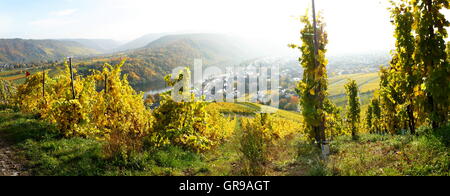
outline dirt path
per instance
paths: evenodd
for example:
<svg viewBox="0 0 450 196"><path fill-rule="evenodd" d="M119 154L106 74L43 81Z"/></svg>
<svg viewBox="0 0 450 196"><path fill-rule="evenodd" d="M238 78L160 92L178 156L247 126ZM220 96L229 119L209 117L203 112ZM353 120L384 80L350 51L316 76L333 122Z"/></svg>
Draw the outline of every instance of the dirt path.
<svg viewBox="0 0 450 196"><path fill-rule="evenodd" d="M24 171L23 166L17 163L14 158L15 152L15 150L3 139L1 133L0 135L0 176L23 176L27 174Z"/></svg>

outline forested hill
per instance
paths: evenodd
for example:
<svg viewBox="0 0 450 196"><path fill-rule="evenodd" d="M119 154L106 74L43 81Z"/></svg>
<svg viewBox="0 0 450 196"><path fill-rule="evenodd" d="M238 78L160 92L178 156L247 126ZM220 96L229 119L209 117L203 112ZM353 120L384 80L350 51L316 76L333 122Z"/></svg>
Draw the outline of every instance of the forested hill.
<svg viewBox="0 0 450 196"><path fill-rule="evenodd" d="M239 62L243 60L258 57L259 53L252 50L248 44L236 38L230 36L215 34L187 34L183 35L168 35L156 40L142 48L123 52L101 57L90 58L84 59L81 65L87 68L84 70L97 69L105 63L117 63L122 58L127 57L127 62L123 68L124 73L128 74L130 82L133 86L151 83L157 83L162 82L165 75L170 74L175 67L180 67L191 66L196 58L201 58L205 66L212 65L231 65Z"/></svg>
<svg viewBox="0 0 450 196"><path fill-rule="evenodd" d="M234 61L239 62L246 59L255 57L261 55L252 49L248 43L236 37L218 34L184 34L182 35L168 35L152 42L142 49L134 51L130 54L143 54L166 50L177 53L184 52L191 52L191 57L198 58L203 58L206 64L214 64L222 62L232 62Z"/></svg>
<svg viewBox="0 0 450 196"><path fill-rule="evenodd" d="M145 46L154 41L169 34L167 33L155 33L151 34L148 34L133 40L122 45L116 48L115 47L115 51L124 51L136 49L145 47Z"/></svg>
<svg viewBox="0 0 450 196"><path fill-rule="evenodd" d="M114 40L108 39L64 39L60 41L67 41L76 42L84 46L85 47L104 53L111 53L118 50L117 48L121 45L120 43Z"/></svg>
<svg viewBox="0 0 450 196"><path fill-rule="evenodd" d="M0 63L20 63L39 62L52 60L56 60L64 58L68 56L83 56L99 54L100 52L94 49L86 47L79 43L72 41L44 40L37 40L15 39L0 39Z"/></svg>

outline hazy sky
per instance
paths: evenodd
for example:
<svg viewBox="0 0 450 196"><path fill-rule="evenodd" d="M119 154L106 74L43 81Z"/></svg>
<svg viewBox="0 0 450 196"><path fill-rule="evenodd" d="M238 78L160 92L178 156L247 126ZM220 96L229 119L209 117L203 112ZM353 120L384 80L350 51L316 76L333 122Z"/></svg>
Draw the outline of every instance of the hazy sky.
<svg viewBox="0 0 450 196"><path fill-rule="evenodd" d="M30 38L35 39L58 38L109 38L124 41L130 40L149 33L172 32L202 32L235 34L252 37L262 37L274 40L281 40L286 43L298 40L300 25L293 17L304 14L306 8L311 6L311 0L0 0L0 38ZM328 27L330 43L329 48L330 52L354 52L372 50L385 50L393 46L392 28L386 7L388 0L317 0L317 10L323 10Z"/></svg>

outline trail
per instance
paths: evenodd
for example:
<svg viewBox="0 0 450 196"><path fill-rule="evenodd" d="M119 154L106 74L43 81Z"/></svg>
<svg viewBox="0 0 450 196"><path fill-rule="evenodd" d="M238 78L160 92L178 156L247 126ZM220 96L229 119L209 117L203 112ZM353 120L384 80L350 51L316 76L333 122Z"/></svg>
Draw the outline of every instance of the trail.
<svg viewBox="0 0 450 196"><path fill-rule="evenodd" d="M20 164L14 159L16 151L13 149L3 137L1 133L0 135L0 176L22 176L26 175L23 169L23 166Z"/></svg>

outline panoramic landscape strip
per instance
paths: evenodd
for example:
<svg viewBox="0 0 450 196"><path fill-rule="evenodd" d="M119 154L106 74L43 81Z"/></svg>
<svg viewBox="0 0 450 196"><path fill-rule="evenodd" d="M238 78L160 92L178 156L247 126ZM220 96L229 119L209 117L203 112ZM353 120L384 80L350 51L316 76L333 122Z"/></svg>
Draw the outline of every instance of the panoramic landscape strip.
<svg viewBox="0 0 450 196"><path fill-rule="evenodd" d="M197 191L210 194L216 191L250 191L261 193L269 191L276 182L260 177L275 176L450 176L450 41L448 37L450 10L450 2L445 0L345 0L341 3L332 0L268 1L219 1L214 4L201 0L188 3L178 0L133 1L129 3L119 0L108 3L103 0L90 1L84 0L64 3L45 0L28 3L5 0L0 3L0 176L193 176L254 177L245 182L227 180L223 182L184 180L173 183L181 192ZM158 9L152 14L143 8L151 5ZM172 13L175 2L191 12L178 8ZM199 6L211 9L204 16ZM120 10L121 17L108 14ZM22 12L10 12L16 8Z"/></svg>

